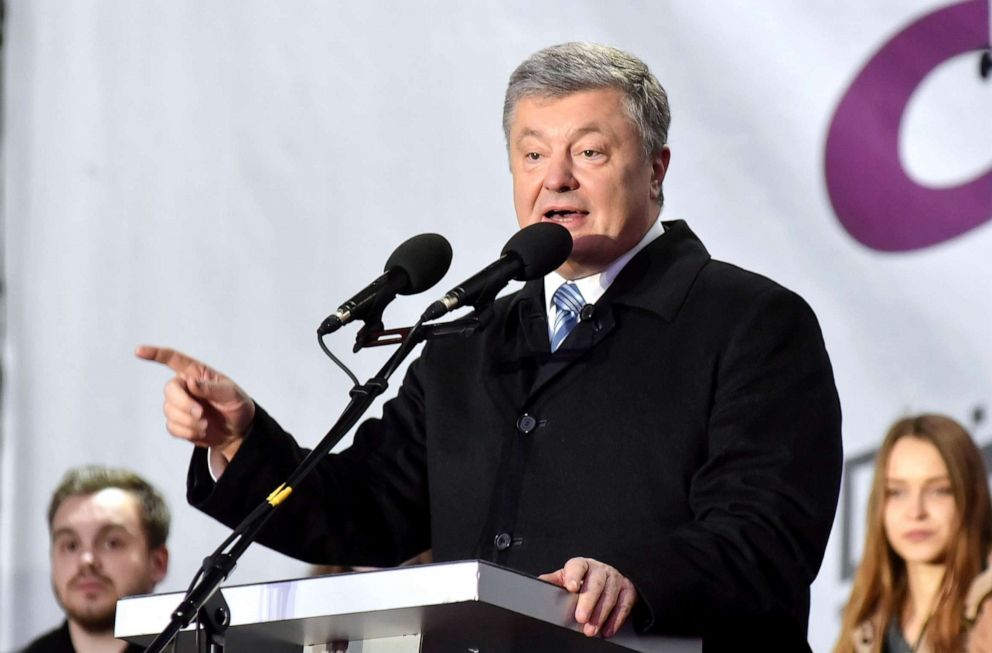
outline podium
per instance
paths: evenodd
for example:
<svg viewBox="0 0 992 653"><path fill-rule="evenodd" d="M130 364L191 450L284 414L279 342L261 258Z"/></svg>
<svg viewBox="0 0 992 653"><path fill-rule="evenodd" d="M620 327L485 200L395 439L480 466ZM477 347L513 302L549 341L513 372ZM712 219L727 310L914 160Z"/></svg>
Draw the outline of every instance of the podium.
<svg viewBox="0 0 992 653"><path fill-rule="evenodd" d="M581 653L637 651L657 653L700 653L701 640L636 635L628 624L610 640L585 637L573 619L577 596L527 575L481 561L463 561L227 587L221 590L232 611L225 647L226 653L329 653L342 650L348 653L511 653L576 652ZM115 636L145 646L168 625L170 615L182 598L181 592L130 597L118 602ZM176 653L195 653L195 634L191 626L176 637Z"/></svg>

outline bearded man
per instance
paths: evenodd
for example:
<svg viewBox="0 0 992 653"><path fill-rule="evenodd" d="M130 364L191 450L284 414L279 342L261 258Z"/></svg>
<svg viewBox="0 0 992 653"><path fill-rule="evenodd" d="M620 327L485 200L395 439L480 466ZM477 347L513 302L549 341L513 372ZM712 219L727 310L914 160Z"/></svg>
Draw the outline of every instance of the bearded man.
<svg viewBox="0 0 992 653"><path fill-rule="evenodd" d="M39 637L24 649L24 653L133 653L144 649L113 638L117 601L126 596L151 592L167 573L169 555L166 545L171 515L161 495L143 479L131 471L97 466L88 466L69 470L53 494L48 513L51 541L52 583L55 596L67 617L61 626Z"/></svg>

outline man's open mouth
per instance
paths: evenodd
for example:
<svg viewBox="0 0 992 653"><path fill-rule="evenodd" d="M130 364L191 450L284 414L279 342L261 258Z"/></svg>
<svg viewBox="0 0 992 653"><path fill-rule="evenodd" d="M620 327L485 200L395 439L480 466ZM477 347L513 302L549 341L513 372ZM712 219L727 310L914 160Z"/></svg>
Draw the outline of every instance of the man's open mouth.
<svg viewBox="0 0 992 653"><path fill-rule="evenodd" d="M552 220L558 222L567 222L579 218L585 217L589 212L575 209L553 209L547 211L543 214L545 219Z"/></svg>

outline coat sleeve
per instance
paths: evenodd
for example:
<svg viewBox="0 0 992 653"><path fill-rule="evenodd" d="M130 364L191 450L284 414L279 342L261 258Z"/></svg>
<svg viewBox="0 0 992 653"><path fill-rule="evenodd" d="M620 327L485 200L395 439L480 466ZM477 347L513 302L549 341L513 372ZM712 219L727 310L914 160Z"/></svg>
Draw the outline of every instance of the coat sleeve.
<svg viewBox="0 0 992 653"><path fill-rule="evenodd" d="M429 512L420 385L415 361L410 367L397 397L383 405L383 418L366 420L357 431L352 446L342 453L328 455L277 509L262 531L258 542L288 555L311 563L380 566L393 566L430 548ZM282 484L308 453L258 405L256 417L240 449L216 484L209 473L206 449L195 449L190 465L187 480L187 500L195 507L233 528L278 486Z"/></svg>
<svg viewBox="0 0 992 653"><path fill-rule="evenodd" d="M733 325L719 355L707 429L705 461L690 480L689 499L693 519L673 532L654 536L654 541L639 540L621 552L616 566L632 578L641 599L634 615L635 626L642 631L733 637L742 630L755 630L804 641L809 602L809 587L820 566L836 508L842 462L840 407L832 372L816 317L803 300L793 293L775 285L759 293Z"/></svg>

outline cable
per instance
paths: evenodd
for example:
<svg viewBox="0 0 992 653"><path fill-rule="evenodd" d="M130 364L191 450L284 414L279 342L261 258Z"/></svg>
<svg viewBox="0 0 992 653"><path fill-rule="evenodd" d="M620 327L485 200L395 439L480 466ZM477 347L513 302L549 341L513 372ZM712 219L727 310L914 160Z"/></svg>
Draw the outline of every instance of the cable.
<svg viewBox="0 0 992 653"><path fill-rule="evenodd" d="M357 387L361 385L357 378L344 363L337 358L327 347L324 342L322 336L318 334L317 338L320 348L350 379L352 381L353 387Z"/></svg>

